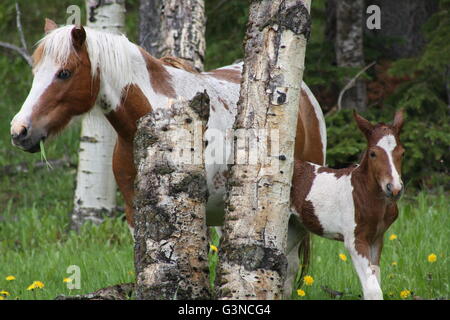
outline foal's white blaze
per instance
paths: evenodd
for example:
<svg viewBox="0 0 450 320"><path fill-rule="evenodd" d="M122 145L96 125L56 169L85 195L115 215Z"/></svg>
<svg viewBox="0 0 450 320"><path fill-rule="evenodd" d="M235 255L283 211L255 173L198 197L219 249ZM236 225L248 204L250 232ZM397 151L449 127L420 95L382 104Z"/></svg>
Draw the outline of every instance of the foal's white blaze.
<svg viewBox="0 0 450 320"><path fill-rule="evenodd" d="M392 135L386 135L378 141L377 146L381 148L386 152L388 159L392 178L392 182L391 182L394 188L394 189L399 190L402 188L402 182L399 174L394 164L393 159L392 153L394 149L395 149L397 145L395 137Z"/></svg>
<svg viewBox="0 0 450 320"><path fill-rule="evenodd" d="M54 62L47 58L35 71L32 87L20 111L16 115L11 122L11 133L17 133L21 131L22 127L28 127L32 124L30 122L33 109L39 100L39 99L53 81L55 75L59 68Z"/></svg>

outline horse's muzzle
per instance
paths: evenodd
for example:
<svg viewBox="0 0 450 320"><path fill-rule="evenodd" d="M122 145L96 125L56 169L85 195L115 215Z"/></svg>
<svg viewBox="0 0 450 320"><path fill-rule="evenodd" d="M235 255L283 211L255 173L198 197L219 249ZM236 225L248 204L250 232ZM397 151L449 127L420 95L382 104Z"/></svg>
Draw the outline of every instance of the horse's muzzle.
<svg viewBox="0 0 450 320"><path fill-rule="evenodd" d="M402 195L404 191L404 187L402 183L400 189L394 189L391 183L386 184L386 188L385 193L388 198L394 201L395 201L399 200Z"/></svg>
<svg viewBox="0 0 450 320"><path fill-rule="evenodd" d="M40 151L40 142L46 139L45 135L40 135L36 136L32 135L28 135L27 130L28 129L25 129L18 133L11 134L11 140L13 145L19 148L24 151L32 153L35 153Z"/></svg>

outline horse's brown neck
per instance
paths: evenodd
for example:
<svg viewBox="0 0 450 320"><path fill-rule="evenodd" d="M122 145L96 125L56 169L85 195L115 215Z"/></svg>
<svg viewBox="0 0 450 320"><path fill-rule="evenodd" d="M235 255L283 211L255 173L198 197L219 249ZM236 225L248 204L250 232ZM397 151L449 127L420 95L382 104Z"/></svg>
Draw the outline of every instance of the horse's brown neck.
<svg viewBox="0 0 450 320"><path fill-rule="evenodd" d="M120 105L117 108L106 115L107 118L121 139L126 142L132 145L134 136L137 129L136 121L146 114L152 111L152 107L139 87L135 85L128 85L123 91Z"/></svg>

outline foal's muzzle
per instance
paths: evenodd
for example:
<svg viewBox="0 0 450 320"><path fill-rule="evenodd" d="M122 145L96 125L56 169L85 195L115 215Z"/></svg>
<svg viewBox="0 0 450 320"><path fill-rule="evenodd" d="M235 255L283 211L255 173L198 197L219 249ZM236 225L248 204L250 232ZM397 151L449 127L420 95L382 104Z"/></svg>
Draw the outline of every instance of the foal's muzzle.
<svg viewBox="0 0 450 320"><path fill-rule="evenodd" d="M404 189L403 183L402 185L401 183L400 188L394 188L394 187L391 183L387 183L389 184L386 184L386 188L385 193L388 198L393 200L395 201L399 199L403 193Z"/></svg>

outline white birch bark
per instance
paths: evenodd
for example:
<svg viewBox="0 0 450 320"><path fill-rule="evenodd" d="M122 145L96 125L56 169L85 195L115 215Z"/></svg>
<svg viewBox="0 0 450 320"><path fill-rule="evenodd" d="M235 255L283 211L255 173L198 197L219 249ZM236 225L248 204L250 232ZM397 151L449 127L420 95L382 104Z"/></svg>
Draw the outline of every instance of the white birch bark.
<svg viewBox="0 0 450 320"><path fill-rule="evenodd" d="M207 255L208 242L206 222L206 202L208 197L202 147L202 139L209 112L209 98L206 93L198 94L190 101L177 101L168 109L158 109L142 118L139 122L135 140L135 161L137 170L135 208L135 260L137 280L136 295L138 299L204 299L209 298L208 264Z"/></svg>
<svg viewBox="0 0 450 320"><path fill-rule="evenodd" d="M112 169L112 155L117 135L109 123L105 118L99 107L95 106L92 112L83 119L82 124L77 179L74 202L74 210L72 216L72 227L77 230L85 221L102 222L104 216L112 213L116 206L116 185ZM108 0L104 1L94 0L86 0L88 21L86 26L111 33L124 33L125 25L125 0Z"/></svg>
<svg viewBox="0 0 450 320"><path fill-rule="evenodd" d="M236 164L231 167L231 177L228 184L228 192L223 239L220 252L219 283L219 296L223 299L282 299L282 291L287 268L286 247L295 136L301 84L303 75L306 44L310 33L309 0L262 0L251 2L249 21L246 37L243 81L241 85L239 112L235 129L248 134L253 130L263 129L273 135L268 149L276 147L273 142L279 140L278 168L276 162L265 164L240 164L244 159L241 150L236 149L234 155ZM256 149L256 139L251 139L244 151L251 152ZM262 148L258 151L258 160L264 159L266 149Z"/></svg>
<svg viewBox="0 0 450 320"><path fill-rule="evenodd" d="M140 44L153 55L159 58L168 55L184 59L190 62L198 71L202 71L205 51L205 32L206 20L204 6L204 0L141 0L140 9Z"/></svg>

